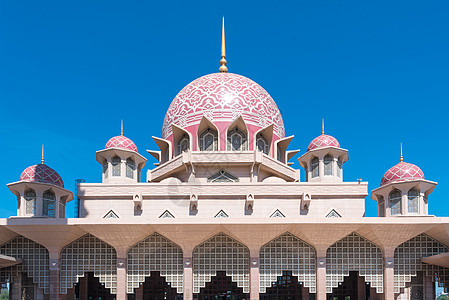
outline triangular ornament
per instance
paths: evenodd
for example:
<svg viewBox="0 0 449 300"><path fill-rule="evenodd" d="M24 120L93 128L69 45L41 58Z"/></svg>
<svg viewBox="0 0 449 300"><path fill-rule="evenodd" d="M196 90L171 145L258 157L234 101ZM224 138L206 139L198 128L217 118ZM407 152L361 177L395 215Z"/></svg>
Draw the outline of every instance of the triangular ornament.
<svg viewBox="0 0 449 300"><path fill-rule="evenodd" d="M165 210L160 216L159 218L176 218L167 210Z"/></svg>
<svg viewBox="0 0 449 300"><path fill-rule="evenodd" d="M112 210L111 210L102 218L119 218L117 214Z"/></svg>
<svg viewBox="0 0 449 300"><path fill-rule="evenodd" d="M270 218L274 218L283 217L281 218L285 217L285 215L277 209L270 217Z"/></svg>
<svg viewBox="0 0 449 300"><path fill-rule="evenodd" d="M220 210L215 216L215 218L228 218L229 216L222 210Z"/></svg>

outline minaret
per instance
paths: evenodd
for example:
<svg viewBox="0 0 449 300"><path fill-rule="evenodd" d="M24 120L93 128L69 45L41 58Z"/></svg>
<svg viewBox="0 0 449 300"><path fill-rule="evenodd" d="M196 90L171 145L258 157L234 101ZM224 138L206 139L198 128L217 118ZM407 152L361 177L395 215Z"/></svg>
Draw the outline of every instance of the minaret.
<svg viewBox="0 0 449 300"><path fill-rule="evenodd" d="M226 58L225 43L225 31L224 22L224 18L223 16L222 31L222 39L221 56L219 72L222 73L227 73L228 71Z"/></svg>

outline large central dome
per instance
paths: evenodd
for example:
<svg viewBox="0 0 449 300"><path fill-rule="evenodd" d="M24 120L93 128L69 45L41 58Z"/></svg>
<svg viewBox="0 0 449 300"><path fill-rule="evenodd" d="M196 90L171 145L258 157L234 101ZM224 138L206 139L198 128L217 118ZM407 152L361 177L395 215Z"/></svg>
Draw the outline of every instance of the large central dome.
<svg viewBox="0 0 449 300"><path fill-rule="evenodd" d="M246 77L230 73L213 73L199 78L190 83L181 90L172 102L166 114L162 130L162 138L172 140L172 128L171 123L177 125L195 136L198 125L202 119L203 115L216 125L218 129L222 132L237 118L241 115L247 126L250 134L273 123L273 135L275 140L285 137L285 133L283 121L279 110L271 96L259 85Z"/></svg>

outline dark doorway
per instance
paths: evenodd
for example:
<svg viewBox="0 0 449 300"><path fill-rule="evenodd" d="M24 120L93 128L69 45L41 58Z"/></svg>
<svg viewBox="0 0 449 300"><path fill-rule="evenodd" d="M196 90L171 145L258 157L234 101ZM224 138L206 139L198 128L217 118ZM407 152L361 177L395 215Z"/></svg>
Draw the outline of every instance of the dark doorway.
<svg viewBox="0 0 449 300"><path fill-rule="evenodd" d="M79 283L75 284L75 295L76 299L97 300L116 300L116 295L112 295L110 292L110 289L104 287L104 285L99 282L99 278L95 277L93 272L89 272L79 279Z"/></svg>
<svg viewBox="0 0 449 300"><path fill-rule="evenodd" d="M226 276L226 271L218 271L216 276L212 277L211 282L206 283L205 287L201 289L199 294L194 294L194 299L203 300L236 300L249 299L249 294L243 293L243 289L238 287L236 283L232 281L230 276Z"/></svg>
<svg viewBox="0 0 449 300"><path fill-rule="evenodd" d="M365 296L358 300L366 299L370 299L370 290L369 285L366 285L363 277L358 277L358 272L354 271L350 271L348 276L344 277L344 280L338 288L334 288L331 294L327 294L327 300L354 300L358 299L359 294ZM359 292L359 288L361 289Z"/></svg>
<svg viewBox="0 0 449 300"><path fill-rule="evenodd" d="M271 287L266 289L266 293L260 295L260 300L302 300L302 291L303 287L298 281L297 277L292 275L292 271L283 271L282 276L278 276L277 281L273 283Z"/></svg>

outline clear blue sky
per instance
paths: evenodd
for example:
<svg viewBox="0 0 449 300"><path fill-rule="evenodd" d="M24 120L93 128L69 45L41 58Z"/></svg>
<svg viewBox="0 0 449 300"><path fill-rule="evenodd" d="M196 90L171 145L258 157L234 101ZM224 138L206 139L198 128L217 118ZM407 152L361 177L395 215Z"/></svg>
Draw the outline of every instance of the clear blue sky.
<svg viewBox="0 0 449 300"><path fill-rule="evenodd" d="M0 218L16 214L16 198L5 185L18 180L23 169L30 165L40 163L40 146L45 143L47 164L59 172L67 188L73 190L75 178L83 178L89 182L101 182L101 166L95 161L95 151L102 149L109 138L120 133L120 120L124 119L126 136L134 141L142 154L148 158L147 168L154 162L144 149L156 149L151 135L160 136L164 115L173 98L186 84L202 75L218 71L220 55L221 16L226 18L227 56L229 71L252 78L269 92L282 112L287 135L296 135L290 149L300 148L303 155L311 140L321 133L321 117L326 119L326 133L335 136L343 148L349 149L349 160L344 166L344 181L356 181L358 177L369 182L369 191L377 187L385 171L399 161L399 143L404 142L404 160L421 166L426 178L439 183L429 200L429 213L449 217L449 176L446 150L449 146L447 118L449 94L449 1L294 1L288 2L230 1L0 1L0 119L2 170L0 174ZM377 216L376 202L366 197L366 216ZM295 156L295 167L299 167Z"/></svg>

